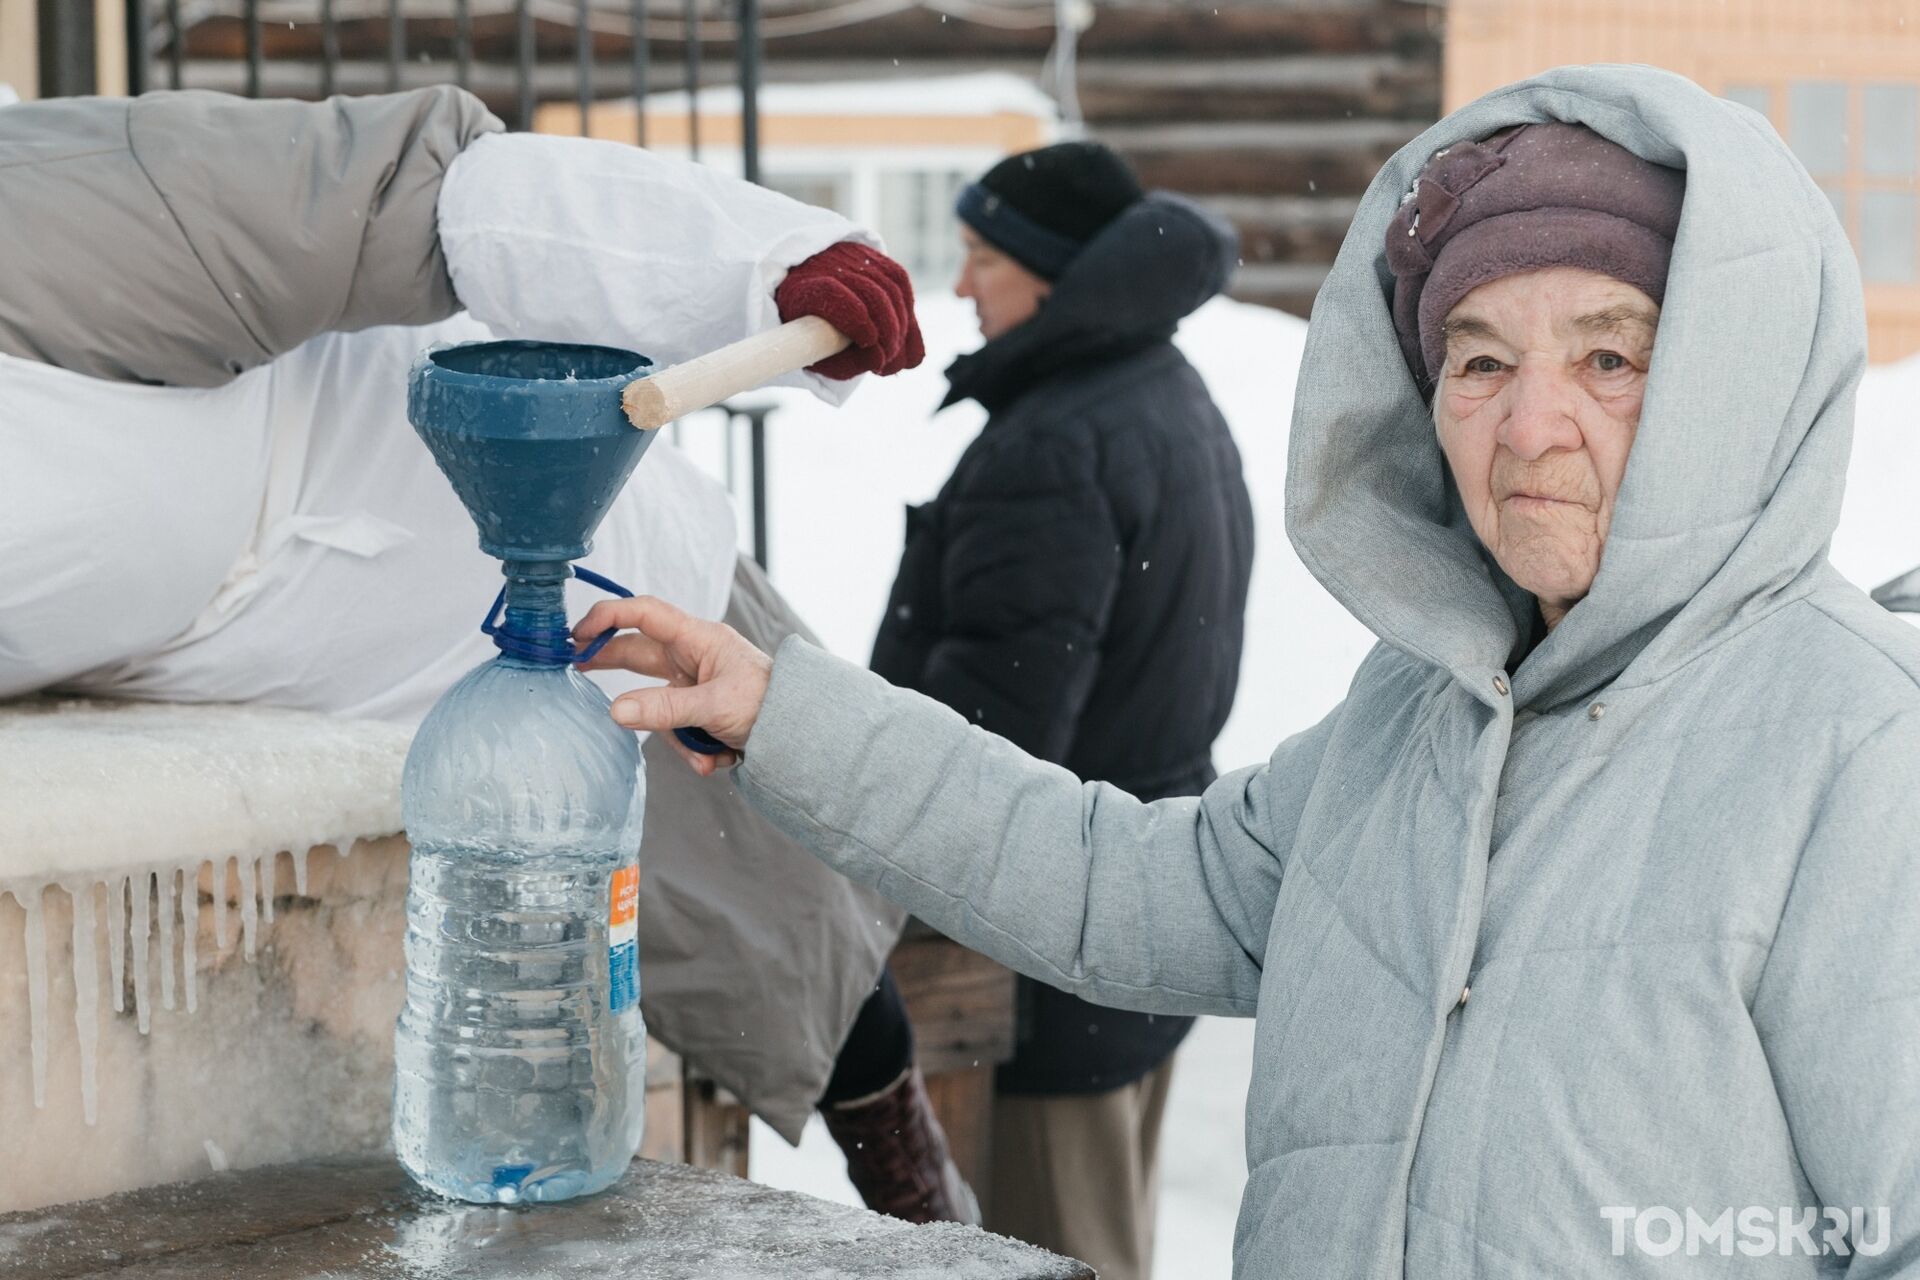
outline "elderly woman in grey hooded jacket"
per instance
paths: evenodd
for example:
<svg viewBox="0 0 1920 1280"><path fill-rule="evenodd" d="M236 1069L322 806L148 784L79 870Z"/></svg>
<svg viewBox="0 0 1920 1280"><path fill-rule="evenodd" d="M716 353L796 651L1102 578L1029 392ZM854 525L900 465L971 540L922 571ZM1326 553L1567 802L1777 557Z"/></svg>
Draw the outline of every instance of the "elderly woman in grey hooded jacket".
<svg viewBox="0 0 1920 1280"><path fill-rule="evenodd" d="M793 640L772 661L723 630L650 602L601 606L581 627L638 626L609 656L670 680L615 707L624 724L707 726L739 750L738 786L767 814L834 865L1014 968L1105 1004L1258 1018L1236 1270L1243 1277L1916 1276L1920 1262L1920 639L1837 575L1824 554L1839 508L1865 333L1856 267L1828 202L1760 117L1651 68L1565 68L1491 95L1445 119L1389 162L1369 192L1313 315L1292 426L1287 528L1307 566L1381 638L1334 713L1197 798L1148 804L1037 762L945 710Z"/></svg>

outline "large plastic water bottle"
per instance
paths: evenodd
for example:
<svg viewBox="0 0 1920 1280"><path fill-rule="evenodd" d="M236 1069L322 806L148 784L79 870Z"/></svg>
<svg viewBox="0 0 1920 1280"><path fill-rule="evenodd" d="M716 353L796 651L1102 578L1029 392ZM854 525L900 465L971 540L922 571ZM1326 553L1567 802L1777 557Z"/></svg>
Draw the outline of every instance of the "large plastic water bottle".
<svg viewBox="0 0 1920 1280"><path fill-rule="evenodd" d="M640 1145L644 1123L645 1031L640 1012L635 914L645 781L637 739L611 721L608 697L572 667L561 593L568 566L508 564L506 631L523 641L467 675L436 705L420 728L405 767L402 807L412 850L406 943L408 992L397 1030L393 1136L397 1157L418 1182L443 1194L474 1202L552 1201L599 1190L620 1178Z"/></svg>

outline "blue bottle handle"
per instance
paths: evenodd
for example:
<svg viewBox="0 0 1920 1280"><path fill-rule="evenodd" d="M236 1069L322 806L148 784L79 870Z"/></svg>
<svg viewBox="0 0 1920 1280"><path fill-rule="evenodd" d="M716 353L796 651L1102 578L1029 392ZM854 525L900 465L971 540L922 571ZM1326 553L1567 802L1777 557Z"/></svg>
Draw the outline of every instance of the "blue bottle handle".
<svg viewBox="0 0 1920 1280"><path fill-rule="evenodd" d="M674 730L675 737L688 749L702 755L717 755L733 750L703 729L695 727L681 727Z"/></svg>
<svg viewBox="0 0 1920 1280"><path fill-rule="evenodd" d="M695 727L680 727L673 730L676 738L688 749L702 755L715 755L730 751L728 746L702 729ZM574 576L621 598L632 598L633 592L607 578L578 566L573 566ZM579 655L576 661L586 661L599 652L616 632L618 628L609 628L591 641Z"/></svg>
<svg viewBox="0 0 1920 1280"><path fill-rule="evenodd" d="M610 628L598 635L582 649L575 652L570 636L560 638L567 651L562 655L551 643L543 645L533 638L510 635L496 621L504 603L505 591L503 587L481 627L505 651L527 657L550 660L557 657L576 663L587 661L600 652L616 633L618 628ZM703 729L695 727L679 727L672 732L687 749L703 755L717 755L732 749ZM634 592L607 578L577 565L572 567L573 576L620 598L632 598Z"/></svg>

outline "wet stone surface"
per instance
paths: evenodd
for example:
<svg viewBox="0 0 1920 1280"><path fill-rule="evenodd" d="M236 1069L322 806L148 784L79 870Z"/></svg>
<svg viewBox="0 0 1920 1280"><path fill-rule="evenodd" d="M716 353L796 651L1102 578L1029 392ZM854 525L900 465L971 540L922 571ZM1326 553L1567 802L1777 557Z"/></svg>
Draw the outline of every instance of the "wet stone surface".
<svg viewBox="0 0 1920 1280"><path fill-rule="evenodd" d="M602 1194L556 1205L507 1208L447 1202L417 1188L389 1158L361 1159L267 1167L0 1217L0 1273L12 1280L53 1280L84 1276L284 1280L313 1277L443 1280L459 1278L693 1280L1094 1280L1091 1268L1014 1241L950 1223L917 1228L890 1218L682 1165L637 1161L626 1178Z"/></svg>

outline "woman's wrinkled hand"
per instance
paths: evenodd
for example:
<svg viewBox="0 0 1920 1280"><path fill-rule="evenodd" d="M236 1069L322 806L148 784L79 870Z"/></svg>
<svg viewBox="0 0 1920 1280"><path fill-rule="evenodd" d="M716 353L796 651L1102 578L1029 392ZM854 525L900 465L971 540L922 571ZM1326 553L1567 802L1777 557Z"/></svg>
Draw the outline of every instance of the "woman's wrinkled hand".
<svg viewBox="0 0 1920 1280"><path fill-rule="evenodd" d="M676 751L703 777L740 762L768 688L773 660L728 625L699 619L660 599L645 596L597 602L572 630L577 643L585 643L611 627L631 631L614 637L596 656L579 666L589 669L623 669L662 679L666 685L627 692L614 700L611 714L617 723L632 729L667 733ZM704 755L688 750L670 731L682 727L700 727L731 748L727 753Z"/></svg>

